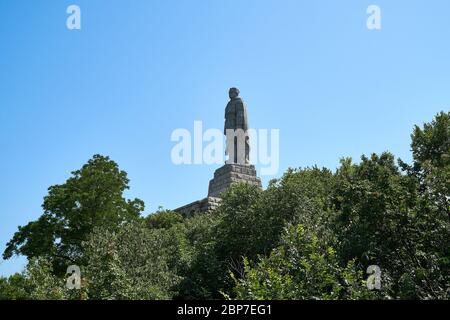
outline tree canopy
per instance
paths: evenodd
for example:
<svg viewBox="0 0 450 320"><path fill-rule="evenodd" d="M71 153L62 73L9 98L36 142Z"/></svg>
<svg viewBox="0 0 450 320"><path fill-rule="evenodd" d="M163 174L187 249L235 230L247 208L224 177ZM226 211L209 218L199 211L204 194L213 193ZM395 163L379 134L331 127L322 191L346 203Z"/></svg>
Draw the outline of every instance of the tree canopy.
<svg viewBox="0 0 450 320"><path fill-rule="evenodd" d="M290 169L279 179L271 181L265 190L245 184L235 185L226 192L219 207L211 212L185 217L176 212L161 209L143 218L144 203L140 199L126 200L122 194L128 187L127 174L107 157L96 155L63 184L50 187L43 204L43 213L37 220L19 228L7 245L3 255L6 259L16 255L25 255L30 261L24 272L0 279L0 299L302 299L450 299L450 113L440 112L431 122L415 127L411 136L412 163L406 163L389 152L362 156L358 163L344 157L335 171L318 167ZM65 287L66 269L71 263L81 267L82 288L71 292ZM381 272L381 288L377 291L368 289L368 266L378 266Z"/></svg>
<svg viewBox="0 0 450 320"><path fill-rule="evenodd" d="M48 194L44 199L42 207L44 212L38 219L18 228L12 239L8 242L2 258L7 259L16 254L24 255L30 259L36 257L45 257L51 261L56 272L63 272L67 263L78 264L83 264L83 255L82 242L86 240L95 227L100 226L116 230L125 224L138 219L144 208L144 202L138 199L126 200L123 196L123 191L129 188L127 175L125 171L119 170L118 165L107 157L96 155L91 159L80 169L73 172L71 177L63 184L49 187Z"/></svg>

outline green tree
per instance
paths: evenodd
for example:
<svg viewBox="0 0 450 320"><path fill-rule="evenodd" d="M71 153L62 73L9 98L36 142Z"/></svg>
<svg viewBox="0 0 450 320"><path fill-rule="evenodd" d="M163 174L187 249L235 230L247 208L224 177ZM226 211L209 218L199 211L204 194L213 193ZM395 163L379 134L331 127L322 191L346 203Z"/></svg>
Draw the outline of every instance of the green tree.
<svg viewBox="0 0 450 320"><path fill-rule="evenodd" d="M408 165L400 160L400 164L409 176L416 178L419 184L415 218L415 230L408 235L415 240L415 257L412 271L403 276L404 282L410 296L421 298L435 298L448 299L450 295L450 169L450 112L441 112L429 123L425 123L422 127L416 126L411 136L412 141L411 146L413 154L413 165Z"/></svg>
<svg viewBox="0 0 450 320"><path fill-rule="evenodd" d="M141 222L134 222L126 225L117 231L99 228L92 233L88 241L84 243L87 261L84 274L89 298L94 299L170 299L175 295L177 286L181 279L179 275L179 269L184 263L183 236L175 229L149 229Z"/></svg>
<svg viewBox="0 0 450 320"><path fill-rule="evenodd" d="M144 202L138 199L126 200L123 196L124 190L128 189L128 180L126 172L119 170L118 165L107 157L96 155L91 159L79 170L72 172L72 176L64 184L51 186L42 206L44 213L35 221L29 223L19 229L8 243L3 255L4 260L16 254L21 254L26 256L30 259L34 257L45 257L50 261L58 274L63 274L68 264L83 264L83 256L82 243L96 226L105 226L116 230L126 222L136 220L144 208Z"/></svg>
<svg viewBox="0 0 450 320"><path fill-rule="evenodd" d="M366 299L376 296L366 288L362 272L357 272L351 260L343 267L339 265L339 260L334 249L320 243L316 235L308 235L302 225L287 227L280 246L273 250L269 257L264 257L252 268L246 258L244 262L243 274L240 279L233 274L235 285L234 291L237 299L279 300L308 299Z"/></svg>
<svg viewBox="0 0 450 320"><path fill-rule="evenodd" d="M183 224L185 239L184 255L186 256L184 267L179 269L182 280L179 284L178 289L178 293L174 298L181 299L211 299L220 297L219 289L227 272L223 272L221 261L218 259L216 250L217 234L217 226L221 221L221 214L217 211L205 213L196 214L185 220Z"/></svg>
<svg viewBox="0 0 450 320"><path fill-rule="evenodd" d="M169 210L158 210L158 211L150 215L145 219L148 227L157 229L162 228L167 229L171 227L176 224L179 224L183 222L183 218L181 214L177 212Z"/></svg>
<svg viewBox="0 0 450 320"><path fill-rule="evenodd" d="M207 226L207 234L201 252L193 256L193 263L184 283L184 296L200 299L205 298L223 298L222 293L231 294L233 283L229 270L238 278L244 268L243 257L247 257L250 264L254 264L259 260L259 256L268 256L278 244L286 224L294 222L302 222L307 228L316 230L321 237L321 241L325 241L326 235L331 239L331 234L327 229L330 213L326 211L332 185L332 173L327 169L307 168L296 170L290 170L278 181L272 181L267 190L263 191L256 187L246 184L239 184L231 187L225 195L218 209L213 213L215 220Z"/></svg>
<svg viewBox="0 0 450 320"><path fill-rule="evenodd" d="M411 243L403 243L410 240L408 233L412 227L411 220L417 196L415 179L401 175L399 169L395 164L394 157L389 153L384 153L380 156L373 154L370 159L363 155L361 164L353 164L350 159L341 160L341 166L336 172L337 182L334 197L334 210L338 212L334 227L340 243L339 249L342 256L345 261L355 258L365 266L371 264L376 264L385 266L390 265L395 269L391 262L398 261L397 256L407 252L395 252L400 248L405 249Z"/></svg>
<svg viewBox="0 0 450 320"><path fill-rule="evenodd" d="M421 184L421 194L442 214L446 214L450 222L450 119L450 112L440 112L431 123L425 123L422 128L416 125L414 131L411 137L412 141L411 146L413 154L413 166L408 166L402 162L403 168L413 175L418 178Z"/></svg>
<svg viewBox="0 0 450 320"><path fill-rule="evenodd" d="M28 297L34 300L60 300L69 298L68 290L65 287L65 279L54 276L51 262L43 258L32 258L28 264L24 275L27 283L30 296Z"/></svg>
<svg viewBox="0 0 450 320"><path fill-rule="evenodd" d="M203 299L222 298L221 292L228 292L232 286L232 282L228 270L239 270L242 265L242 256L247 255L256 256L256 252L265 251L270 251L270 247L265 247L270 240L264 232L267 223L261 215L262 212L258 209L258 202L261 196L262 192L259 188L245 184L238 184L228 189L218 209L213 213L214 217L212 223L207 228L203 244L199 247L203 250L197 251L183 287L187 289L183 294L190 298Z"/></svg>
<svg viewBox="0 0 450 320"><path fill-rule="evenodd" d="M399 159L400 167L395 164L394 158L389 152L378 155L373 154L370 158L363 156L360 164L352 164L350 159L344 159L336 174L336 183L333 195L333 210L337 212L334 227L338 240L337 250L342 261L356 260L358 266L363 269L371 264L379 265L390 284L390 297L412 299L433 299L449 297L450 226L448 216L449 182L449 143L450 135L448 114L440 113L431 123L425 124L423 128L416 127L412 135L413 165L409 166Z"/></svg>
<svg viewBox="0 0 450 320"><path fill-rule="evenodd" d="M7 278L5 277L0 277L0 300L24 300L30 298L28 285L26 279L23 274L15 273Z"/></svg>

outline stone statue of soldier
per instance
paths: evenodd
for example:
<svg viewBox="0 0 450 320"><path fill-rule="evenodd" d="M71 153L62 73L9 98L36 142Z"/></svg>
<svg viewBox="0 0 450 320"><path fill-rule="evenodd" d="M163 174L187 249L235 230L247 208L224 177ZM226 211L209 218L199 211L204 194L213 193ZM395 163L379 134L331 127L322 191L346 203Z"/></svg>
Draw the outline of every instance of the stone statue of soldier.
<svg viewBox="0 0 450 320"><path fill-rule="evenodd" d="M225 118L224 133L226 137L227 144L225 154L229 156L227 163L244 164L249 164L249 157L250 149L248 133L248 122L246 106L243 101L239 96L239 89L233 87L229 89L229 96L230 100L227 105L225 111Z"/></svg>

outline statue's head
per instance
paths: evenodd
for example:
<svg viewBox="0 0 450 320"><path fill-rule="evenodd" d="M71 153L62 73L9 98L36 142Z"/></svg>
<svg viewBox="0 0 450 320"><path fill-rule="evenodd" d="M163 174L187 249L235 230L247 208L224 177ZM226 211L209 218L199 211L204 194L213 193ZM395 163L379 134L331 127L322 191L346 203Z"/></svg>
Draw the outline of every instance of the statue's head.
<svg viewBox="0 0 450 320"><path fill-rule="evenodd" d="M234 87L233 87L229 89L229 95L230 99L233 99L239 96L239 89Z"/></svg>

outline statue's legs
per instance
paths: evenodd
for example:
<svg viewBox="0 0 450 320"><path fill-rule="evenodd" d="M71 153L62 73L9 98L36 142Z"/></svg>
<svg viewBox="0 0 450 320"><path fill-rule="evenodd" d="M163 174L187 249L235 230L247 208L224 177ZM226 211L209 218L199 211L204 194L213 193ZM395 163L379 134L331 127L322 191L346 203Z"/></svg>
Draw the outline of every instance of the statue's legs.
<svg viewBox="0 0 450 320"><path fill-rule="evenodd" d="M226 146L225 155L228 155L228 160L225 162L228 164L236 163L237 152L236 147L235 139L234 130L230 129L226 129Z"/></svg>
<svg viewBox="0 0 450 320"><path fill-rule="evenodd" d="M238 164L250 164L249 157L250 149L248 133L241 129L234 130L230 129L226 129L226 150L225 154L229 156L227 162L229 164L233 163Z"/></svg>

